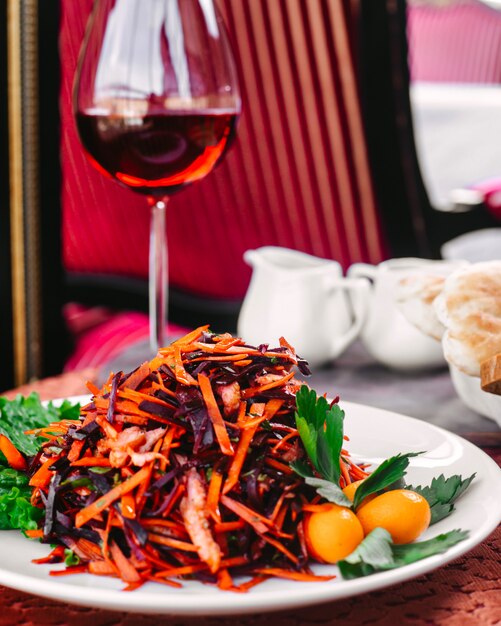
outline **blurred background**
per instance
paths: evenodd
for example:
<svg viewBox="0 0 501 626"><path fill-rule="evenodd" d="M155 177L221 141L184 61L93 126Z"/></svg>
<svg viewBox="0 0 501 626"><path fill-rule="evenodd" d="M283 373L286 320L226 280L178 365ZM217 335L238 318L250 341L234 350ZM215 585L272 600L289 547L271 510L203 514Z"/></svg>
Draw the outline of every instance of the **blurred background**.
<svg viewBox="0 0 501 626"><path fill-rule="evenodd" d="M233 45L242 86L243 112L234 146L216 172L172 199L167 217L171 290L169 316L173 332L208 322L217 330L233 331L251 274L242 257L246 249L276 244L339 261L345 269L354 262L376 263L394 256L441 257L443 244L463 234L499 227L501 200L501 2L470 0L218 0ZM98 368L148 336L147 291L149 215L142 199L96 172L86 160L76 133L71 104L74 70L93 0L7 0L0 5L0 304L0 390L63 371Z"/></svg>

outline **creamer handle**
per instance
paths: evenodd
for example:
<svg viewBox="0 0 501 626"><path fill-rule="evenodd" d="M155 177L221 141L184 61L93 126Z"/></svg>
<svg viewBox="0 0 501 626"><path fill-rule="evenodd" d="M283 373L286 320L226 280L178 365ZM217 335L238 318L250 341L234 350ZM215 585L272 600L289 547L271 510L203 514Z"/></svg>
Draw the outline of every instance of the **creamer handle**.
<svg viewBox="0 0 501 626"><path fill-rule="evenodd" d="M349 329L342 335L335 338L331 348L332 359L341 354L359 335L365 322L370 295L371 287L369 280L365 278L341 278L332 285L335 289L341 288L347 292L353 315L353 322Z"/></svg>

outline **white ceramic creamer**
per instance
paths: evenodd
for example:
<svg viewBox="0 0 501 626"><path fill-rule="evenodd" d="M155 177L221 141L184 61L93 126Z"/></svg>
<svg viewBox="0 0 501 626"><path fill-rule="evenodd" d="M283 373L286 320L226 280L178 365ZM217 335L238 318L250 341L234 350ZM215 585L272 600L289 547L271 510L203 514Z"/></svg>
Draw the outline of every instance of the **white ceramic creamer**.
<svg viewBox="0 0 501 626"><path fill-rule="evenodd" d="M294 346L298 354L313 366L321 365L340 355L359 333L363 325L364 313L360 308L358 314L352 314L348 293L359 294L359 299L365 299L369 286L366 280L344 278L339 263L285 248L270 246L244 252L244 259L253 269L250 285L242 306L238 323L238 334L251 344L267 343L277 347L280 336L284 336L289 343Z"/></svg>

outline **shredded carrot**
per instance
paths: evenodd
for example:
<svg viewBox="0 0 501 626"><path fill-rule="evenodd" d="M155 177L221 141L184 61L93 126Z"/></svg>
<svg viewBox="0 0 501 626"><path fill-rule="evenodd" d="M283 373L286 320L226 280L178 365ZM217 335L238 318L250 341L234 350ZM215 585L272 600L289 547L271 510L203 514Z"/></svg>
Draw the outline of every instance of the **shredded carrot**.
<svg viewBox="0 0 501 626"><path fill-rule="evenodd" d="M73 462L71 466L94 467L92 466L99 467L111 467L111 464L109 458L101 457L97 457L85 456Z"/></svg>
<svg viewBox="0 0 501 626"><path fill-rule="evenodd" d="M348 485L352 482L350 477L349 474L347 467L342 458L340 458L340 466L341 474L345 481L345 486Z"/></svg>
<svg viewBox="0 0 501 626"><path fill-rule="evenodd" d="M22 455L12 443L4 434L0 434L0 450L4 455L8 463L12 468L20 471L24 471L27 469L27 465L26 461Z"/></svg>
<svg viewBox="0 0 501 626"><path fill-rule="evenodd" d="M216 522L221 522L221 516L219 510L219 496L223 479L223 475L215 469L212 474L207 495L206 510Z"/></svg>
<svg viewBox="0 0 501 626"><path fill-rule="evenodd" d="M261 535L262 539L268 543L272 545L286 556L290 560L295 564L299 563L299 558L295 555L278 541L279 540L274 539L268 535Z"/></svg>
<svg viewBox="0 0 501 626"><path fill-rule="evenodd" d="M246 359L247 354L243 353L244 354L231 355L207 356L190 359L190 363L205 361L232 362L237 362ZM235 363L236 366L239 363Z"/></svg>
<svg viewBox="0 0 501 626"><path fill-rule="evenodd" d="M286 339L283 336L279 338L279 343L281 347L285 347L286 348L294 355L296 354L294 347L289 344Z"/></svg>
<svg viewBox="0 0 501 626"><path fill-rule="evenodd" d="M228 476L225 482L222 493L225 494L232 490L238 482L241 470L243 465L250 445L257 429L257 425L252 428L244 429L240 437L236 453L233 458L232 463L228 471Z"/></svg>
<svg viewBox="0 0 501 626"><path fill-rule="evenodd" d="M175 435L176 431L176 427L169 427L165 436L163 442L161 449L161 453L164 455L165 461L166 466L170 464L169 456L172 445Z"/></svg>
<svg viewBox="0 0 501 626"><path fill-rule="evenodd" d="M121 510L123 517L130 519L136 519L136 501L130 492L125 494L121 498Z"/></svg>
<svg viewBox="0 0 501 626"><path fill-rule="evenodd" d="M100 389L91 381L86 381L86 386L90 393L95 396L100 394Z"/></svg>
<svg viewBox="0 0 501 626"><path fill-rule="evenodd" d="M234 588L235 591L246 592L252 588L266 581L267 577L259 575L253 577L248 581L239 585Z"/></svg>
<svg viewBox="0 0 501 626"><path fill-rule="evenodd" d="M61 561L64 557L64 553L65 547L60 545L54 548L47 556L37 559L33 559L32 562L36 564L54 563Z"/></svg>
<svg viewBox="0 0 501 626"><path fill-rule="evenodd" d="M243 529L245 527L245 523L242 519L237 521L229 522L216 523L214 526L214 531L217 533L222 533L234 531Z"/></svg>
<svg viewBox="0 0 501 626"><path fill-rule="evenodd" d="M303 505L302 510L308 512L314 513L319 512L324 512L329 510L332 508L332 504L328 503L324 503L320 504L307 504Z"/></svg>
<svg viewBox="0 0 501 626"><path fill-rule="evenodd" d="M158 388L168 395L174 398L176 398L176 393L166 387L163 381L161 374L157 370L156 375L156 379L157 383L154 383L154 388L156 388L155 385L158 384Z"/></svg>
<svg viewBox="0 0 501 626"><path fill-rule="evenodd" d="M349 469L349 471L356 480L358 480L365 479L369 474L361 469L361 468L354 464L352 464Z"/></svg>
<svg viewBox="0 0 501 626"><path fill-rule="evenodd" d="M132 389L134 390L150 375L150 370L149 363L146 361L141 364L138 368L129 375L122 385L124 387L130 390Z"/></svg>
<svg viewBox="0 0 501 626"><path fill-rule="evenodd" d="M43 529L31 529L29 530L25 530L24 532L27 537L32 538L39 538L43 537L44 534Z"/></svg>
<svg viewBox="0 0 501 626"><path fill-rule="evenodd" d="M196 385L197 381L185 370L183 363L180 347L175 345L174 349L175 363L175 370L174 372L177 380L181 383L187 385Z"/></svg>
<svg viewBox="0 0 501 626"><path fill-rule="evenodd" d="M246 415L247 405L245 401L241 401L239 405L238 415L236 424L240 427L242 426L246 418Z"/></svg>
<svg viewBox="0 0 501 626"><path fill-rule="evenodd" d="M298 436L298 432L290 432L280 440L278 442L272 449L272 452L275 453L290 439Z"/></svg>
<svg viewBox="0 0 501 626"><path fill-rule="evenodd" d="M119 397L124 399L129 400L138 404L144 401L148 401L161 406L168 407L172 407L172 405L157 397L153 395L146 394L132 389L126 388L119 391L118 394Z"/></svg>
<svg viewBox="0 0 501 626"><path fill-rule="evenodd" d="M191 543L186 542L174 539L161 535L154 533L148 533L148 538L154 543L168 547L186 551L191 552L197 552L197 547Z"/></svg>
<svg viewBox="0 0 501 626"><path fill-rule="evenodd" d="M155 577L173 577L189 575L193 574L197 572L209 569L208 565L205 563L201 563L188 566L173 568L157 572Z"/></svg>
<svg viewBox="0 0 501 626"><path fill-rule="evenodd" d="M83 438L82 440L74 440L70 448L70 449L67 457L71 464L78 459L86 442Z"/></svg>
<svg viewBox="0 0 501 626"><path fill-rule="evenodd" d="M273 519L274 522L277 529L281 530L283 526L289 507L285 504L284 504Z"/></svg>
<svg viewBox="0 0 501 626"><path fill-rule="evenodd" d="M164 577L184 576L193 574L197 572L210 569L206 563L199 563L186 566L171 568L157 572L156 576ZM245 557L241 556L242 557L234 557L226 559L222 559L220 565L221 568L229 568L247 564L249 560Z"/></svg>
<svg viewBox="0 0 501 626"><path fill-rule="evenodd" d="M156 518L140 518L141 525L146 527L153 526L163 526L172 529L176 529L181 532L187 537L187 533L185 530L183 525L171 520L167 520L162 518Z"/></svg>
<svg viewBox="0 0 501 626"><path fill-rule="evenodd" d="M278 515L278 514L287 495L287 492L284 491L280 496L275 505L275 506L271 515L271 520L274 521Z"/></svg>
<svg viewBox="0 0 501 626"><path fill-rule="evenodd" d="M97 575L110 576L116 576L116 569L109 563L103 560L104 561L93 561L89 562L88 569L89 569L89 573Z"/></svg>
<svg viewBox="0 0 501 626"><path fill-rule="evenodd" d="M282 386L294 377L295 373L296 372L292 371L284 377L266 384L260 386L247 389L242 392L242 397L247 398L253 397L259 395L263 392L277 387Z"/></svg>
<svg viewBox="0 0 501 626"><path fill-rule="evenodd" d="M291 468L291 467L280 462L272 458L266 458L265 460L265 464L285 474L293 474L294 472Z"/></svg>
<svg viewBox="0 0 501 626"><path fill-rule="evenodd" d="M253 420L249 420L245 422L242 426L242 428L252 428L256 425L259 425L267 420L269 422L275 415L283 404L284 401L281 399L272 399L265 404L264 412L259 413L257 410L253 410L253 407L261 406L258 402L251 407L250 413L257 416Z"/></svg>
<svg viewBox="0 0 501 626"><path fill-rule="evenodd" d="M204 401L215 431L222 453L230 456L234 454L234 450L229 438L225 425L218 406L214 396L209 378L203 374L198 374L198 382Z"/></svg>
<svg viewBox="0 0 501 626"><path fill-rule="evenodd" d="M171 344L172 347L177 346L182 346L191 344L195 342L200 339L203 333L209 329L209 325L204 325L195 329L181 338L177 340ZM162 352L162 350L159 351Z"/></svg>
<svg viewBox="0 0 501 626"><path fill-rule="evenodd" d="M322 575L317 575L304 572L300 572L278 568L258 568L260 569L253 570L258 574L274 577L276 577L304 582L311 582L328 581L334 579L335 575L328 576Z"/></svg>
<svg viewBox="0 0 501 626"><path fill-rule="evenodd" d="M138 486L136 497L136 509L140 512L142 511L144 502L144 495L150 484L151 480L151 475L153 471L153 462L146 464L143 468L145 472L144 478ZM158 445L162 445L161 440L157 442Z"/></svg>
<svg viewBox="0 0 501 626"><path fill-rule="evenodd" d="M88 506L82 509L77 513L75 523L76 527L79 528L100 513L123 495L131 491L139 485L144 480L148 478L149 468L144 467L133 476L115 487Z"/></svg>
<svg viewBox="0 0 501 626"><path fill-rule="evenodd" d="M252 526L259 534L267 532L269 526L273 527L273 523L268 519L239 502L230 498L223 494L220 499L221 503Z"/></svg>
<svg viewBox="0 0 501 626"><path fill-rule="evenodd" d="M88 569L87 565L79 565L67 567L63 570L53 570L49 572L49 575L53 577L57 577L69 575L73 574L77 574L86 573Z"/></svg>
<svg viewBox="0 0 501 626"><path fill-rule="evenodd" d="M227 590L232 589L234 585L233 580L227 569L221 567L217 574L217 584L219 588L223 590Z"/></svg>
<svg viewBox="0 0 501 626"><path fill-rule="evenodd" d="M177 486L169 504L163 513L163 517L167 517L183 495L185 491L185 486L180 482Z"/></svg>
<svg viewBox="0 0 501 626"><path fill-rule="evenodd" d="M178 582L149 575L147 578L150 581L156 582L162 584L172 587L177 588L182 588L182 584Z"/></svg>
<svg viewBox="0 0 501 626"><path fill-rule="evenodd" d="M141 578L137 570L125 556L115 542L111 542L109 546L112 558L120 573L120 576L124 582L131 583L141 582Z"/></svg>
<svg viewBox="0 0 501 626"><path fill-rule="evenodd" d="M29 486L44 488L48 485L53 475L54 475L50 468L60 457L60 455L57 455L46 460L31 478L29 482Z"/></svg>

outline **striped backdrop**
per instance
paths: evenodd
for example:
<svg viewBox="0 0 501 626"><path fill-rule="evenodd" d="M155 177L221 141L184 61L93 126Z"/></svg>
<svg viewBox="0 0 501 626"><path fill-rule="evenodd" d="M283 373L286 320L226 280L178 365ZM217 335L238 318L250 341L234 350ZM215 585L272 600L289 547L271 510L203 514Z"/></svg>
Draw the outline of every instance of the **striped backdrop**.
<svg viewBox="0 0 501 626"><path fill-rule="evenodd" d="M196 294L237 299L245 293L251 271L241 261L244 250L264 245L281 245L339 261L345 266L358 261L378 262L386 256L368 164L348 30L347 0L220 0L219 4L233 40L242 83L244 109L236 143L220 167L206 179L173 197L168 212L170 279L173 285ZM78 52L93 0L61 0L60 50L62 67L61 106L62 123L63 213L64 260L67 270L147 277L148 213L145 199L104 178L88 164L78 142L71 109L71 93Z"/></svg>
<svg viewBox="0 0 501 626"><path fill-rule="evenodd" d="M408 12L409 62L412 79L418 81L456 82L463 83L501 83L501 11L496 10L477 0L457 0L442 6L431 6L419 3L409 5Z"/></svg>

